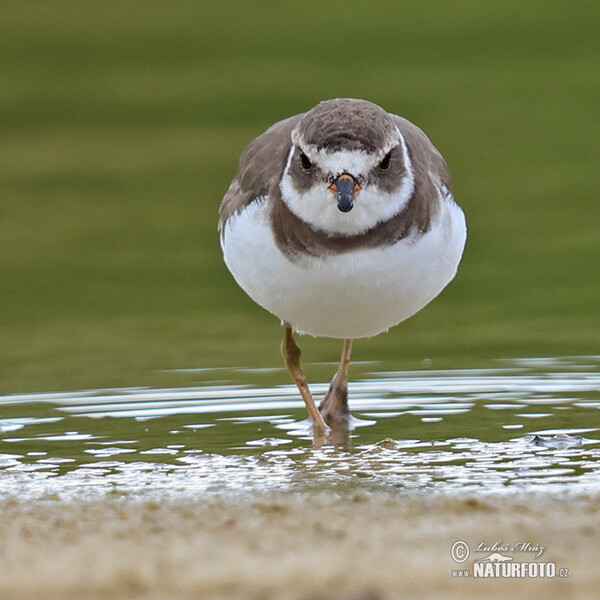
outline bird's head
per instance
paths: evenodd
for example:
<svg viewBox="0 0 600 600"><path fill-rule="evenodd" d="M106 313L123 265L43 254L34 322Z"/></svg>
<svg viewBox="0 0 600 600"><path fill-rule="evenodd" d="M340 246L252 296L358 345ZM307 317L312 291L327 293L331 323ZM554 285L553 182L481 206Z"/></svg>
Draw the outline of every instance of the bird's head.
<svg viewBox="0 0 600 600"><path fill-rule="evenodd" d="M335 99L322 102L304 115L292 133L290 150L281 182L282 200L295 215L315 228L332 234L357 235L392 217L405 207L413 191L414 179L406 145L391 115L377 105L367 101L354 99Z"/></svg>

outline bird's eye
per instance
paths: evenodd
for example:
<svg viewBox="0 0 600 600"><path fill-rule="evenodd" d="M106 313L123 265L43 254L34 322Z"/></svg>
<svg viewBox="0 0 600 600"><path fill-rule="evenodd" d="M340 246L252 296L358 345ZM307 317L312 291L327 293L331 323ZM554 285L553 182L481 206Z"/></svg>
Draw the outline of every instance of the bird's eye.
<svg viewBox="0 0 600 600"><path fill-rule="evenodd" d="M300 157L302 168L306 171L310 171L312 167L313 166L311 162L304 152L300 152Z"/></svg>
<svg viewBox="0 0 600 600"><path fill-rule="evenodd" d="M391 156L391 152L388 152L385 156L381 161L377 167L380 172L387 172L390 166Z"/></svg>

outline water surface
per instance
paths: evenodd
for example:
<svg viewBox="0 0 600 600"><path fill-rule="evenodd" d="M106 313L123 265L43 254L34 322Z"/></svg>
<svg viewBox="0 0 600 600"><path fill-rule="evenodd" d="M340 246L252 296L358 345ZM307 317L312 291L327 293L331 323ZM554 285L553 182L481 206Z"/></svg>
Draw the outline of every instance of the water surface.
<svg viewBox="0 0 600 600"><path fill-rule="evenodd" d="M568 484L572 489L600 486L600 357L497 361L485 369L393 371L384 363L355 364L350 396L354 427L347 438L316 446L302 404L293 385L262 387L257 383L267 374L245 369L210 369L197 371L202 383L196 387L165 389L133 388L0 396L0 494L31 494L35 496L73 490L162 490L180 494L237 490L288 490L339 486L428 490L455 490L467 487L484 492L512 487L528 489ZM312 385L315 396L325 393L326 383Z"/></svg>

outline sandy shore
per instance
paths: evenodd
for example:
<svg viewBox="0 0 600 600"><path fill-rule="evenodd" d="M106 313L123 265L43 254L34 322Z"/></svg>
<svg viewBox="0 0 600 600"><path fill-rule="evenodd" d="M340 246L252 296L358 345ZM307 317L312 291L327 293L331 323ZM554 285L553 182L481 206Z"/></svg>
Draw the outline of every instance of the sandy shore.
<svg viewBox="0 0 600 600"><path fill-rule="evenodd" d="M600 547L600 494L582 494L571 497L561 493L450 496L357 491L348 493L318 492L291 494L208 496L194 498L151 498L108 493L90 500L65 499L55 495L33 501L20 501L16 495L0 502L0 597L4 599L189 599L232 599L367 600L401 598L502 598L528 593L544 599L597 597L600 580L597 558ZM557 569L568 568L568 577L548 579L459 579L452 576L452 569L473 567L472 558L487 556L474 550L481 541L490 544L501 541L512 544L527 542L546 547L541 557L531 558L532 553L512 553L513 560L556 563ZM470 559L461 566L452 560L450 549L456 540L466 541L472 550Z"/></svg>

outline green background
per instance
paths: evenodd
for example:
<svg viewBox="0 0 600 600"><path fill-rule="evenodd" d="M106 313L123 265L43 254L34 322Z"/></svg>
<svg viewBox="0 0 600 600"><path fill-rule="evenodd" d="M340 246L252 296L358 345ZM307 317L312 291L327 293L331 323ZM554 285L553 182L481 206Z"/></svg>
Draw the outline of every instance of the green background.
<svg viewBox="0 0 600 600"><path fill-rule="evenodd" d="M389 2L162 2L144 1L88 3L77 1L3 3L0 24L0 393L87 387L190 384L196 375L169 372L173 369L237 366L279 367L279 322L243 295L222 264L216 229L216 212L245 145L270 124L333 96L367 98L420 124L445 156L453 174L455 196L467 214L469 236L460 274L442 296L416 316L385 335L355 344L355 359L392 361L399 368L413 368L429 358L434 366L478 366L490 358L599 353L599 187L598 149L600 93L599 13L596 2L503 1ZM337 360L339 341L302 338L308 362Z"/></svg>

